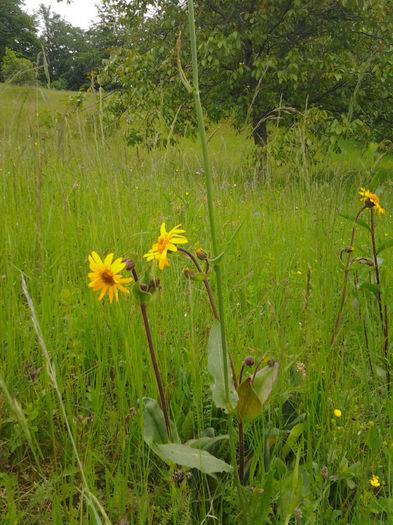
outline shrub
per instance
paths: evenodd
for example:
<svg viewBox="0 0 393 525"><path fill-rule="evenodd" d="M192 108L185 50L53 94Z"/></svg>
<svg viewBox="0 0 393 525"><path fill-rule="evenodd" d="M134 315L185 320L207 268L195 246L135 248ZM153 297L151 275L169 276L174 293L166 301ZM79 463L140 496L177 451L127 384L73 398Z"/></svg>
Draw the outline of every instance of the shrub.
<svg viewBox="0 0 393 525"><path fill-rule="evenodd" d="M33 83L35 79L34 66L33 62L20 56L14 51L6 47L1 67L2 78L6 81L16 84L29 84Z"/></svg>

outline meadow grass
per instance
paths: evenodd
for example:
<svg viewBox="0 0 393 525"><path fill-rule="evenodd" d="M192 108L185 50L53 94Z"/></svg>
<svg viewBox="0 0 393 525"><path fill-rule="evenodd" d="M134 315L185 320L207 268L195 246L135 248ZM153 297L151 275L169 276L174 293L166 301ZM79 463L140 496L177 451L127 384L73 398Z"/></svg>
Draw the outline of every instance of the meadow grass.
<svg viewBox="0 0 393 525"><path fill-rule="evenodd" d="M128 148L118 131L100 138L94 95L80 109L70 101L70 93L0 85L0 195L2 220L0 264L2 308L0 314L1 353L0 376L4 382L0 397L0 523L95 523L84 497L80 474L56 396L47 373L20 282L23 271L46 342L90 489L105 509L112 523L161 524L237 523L236 496L224 475L214 480L194 472L191 480L172 481L173 472L144 445L139 401L144 396L158 398L138 308L131 296L121 295L118 303L100 302L87 286L87 257L91 250L134 259L139 274L148 266L141 258L156 238L162 221L170 228L181 223L186 231L190 249L201 247L210 252L205 191L198 143L186 138L168 150L145 151L142 147ZM354 216L361 206L357 193L359 186L366 186L376 167L378 152L346 143L341 155L331 154L316 165L295 164L296 152L279 166L268 157L269 171L265 176L254 167L251 142L224 123L212 129L210 148L219 239L228 240L241 220L245 223L224 258L223 271L229 347L238 371L245 356L262 357L266 352L280 363L279 377L262 416L246 426L246 454L252 454L247 470L248 482L265 511L259 523L391 523L393 512L391 463L393 458L392 405L385 383L386 373L373 294L350 290L333 349L329 342L340 298L344 272L337 253L349 243L351 224L339 214ZM163 290L148 311L170 411L185 441L210 426L225 434L225 418L212 406L206 362L207 333L214 320L202 284L185 280L183 270L190 263L178 253L170 258L171 266L159 274ZM392 183L388 175L393 161L387 157L378 164L385 174L381 203L387 213L375 220L378 245L391 238ZM391 312L392 252L385 250L382 271L387 304ZM358 227L354 245L359 254L371 256L368 230ZM216 454L229 462L229 446L221 445ZM378 475L382 486L374 488L369 482L372 474ZM368 352L365 343L363 325L367 327ZM334 408L343 411L340 418L333 416Z"/></svg>

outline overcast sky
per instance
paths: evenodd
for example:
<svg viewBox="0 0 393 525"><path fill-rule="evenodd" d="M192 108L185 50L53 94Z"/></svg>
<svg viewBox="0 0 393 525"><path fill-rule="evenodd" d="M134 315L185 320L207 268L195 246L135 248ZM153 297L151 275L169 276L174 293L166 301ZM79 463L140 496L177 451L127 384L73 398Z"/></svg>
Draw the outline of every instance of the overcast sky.
<svg viewBox="0 0 393 525"><path fill-rule="evenodd" d="M91 22L96 20L98 11L94 4L100 4L100 0L72 0L71 4L67 4L66 0L59 2L55 0L24 0L24 6L23 10L31 14L38 9L39 5L42 3L52 8L52 12L59 14L74 26L80 27L87 30L91 25Z"/></svg>

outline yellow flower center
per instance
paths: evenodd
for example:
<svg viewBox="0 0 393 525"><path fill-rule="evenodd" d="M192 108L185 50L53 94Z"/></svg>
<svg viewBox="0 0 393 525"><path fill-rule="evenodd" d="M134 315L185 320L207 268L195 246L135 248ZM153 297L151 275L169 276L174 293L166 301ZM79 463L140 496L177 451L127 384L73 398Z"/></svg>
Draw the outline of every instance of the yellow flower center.
<svg viewBox="0 0 393 525"><path fill-rule="evenodd" d="M112 285L112 287L115 283L112 272L108 270L106 270L102 273L101 277L104 282L108 285Z"/></svg>
<svg viewBox="0 0 393 525"><path fill-rule="evenodd" d="M157 250L160 254L162 253L169 242L170 241L168 236L166 235L164 236L160 236L158 240L158 243Z"/></svg>

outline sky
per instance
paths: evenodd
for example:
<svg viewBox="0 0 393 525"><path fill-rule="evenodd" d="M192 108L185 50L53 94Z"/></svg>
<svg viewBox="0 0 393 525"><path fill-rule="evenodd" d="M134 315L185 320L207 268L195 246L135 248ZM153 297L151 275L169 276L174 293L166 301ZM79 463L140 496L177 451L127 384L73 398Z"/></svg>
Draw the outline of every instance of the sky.
<svg viewBox="0 0 393 525"><path fill-rule="evenodd" d="M91 25L91 21L97 20L98 11L94 4L100 4L100 0L72 0L70 4L67 4L66 0L59 2L55 0L24 0L24 5L22 9L29 14L33 14L33 12L38 10L39 5L42 3L52 8L52 12L59 14L74 26L84 29L88 29Z"/></svg>

